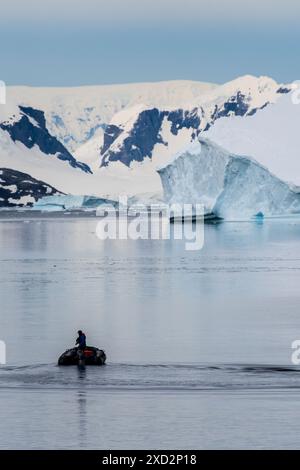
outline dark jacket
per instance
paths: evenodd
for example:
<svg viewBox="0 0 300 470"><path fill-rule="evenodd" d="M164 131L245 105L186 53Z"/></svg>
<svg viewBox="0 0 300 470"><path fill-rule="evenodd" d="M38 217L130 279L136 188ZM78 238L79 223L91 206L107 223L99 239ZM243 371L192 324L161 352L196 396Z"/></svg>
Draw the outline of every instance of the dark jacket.
<svg viewBox="0 0 300 470"><path fill-rule="evenodd" d="M79 335L76 341L76 344L78 344L79 349L85 349L86 347L86 337L84 333L83 333Z"/></svg>

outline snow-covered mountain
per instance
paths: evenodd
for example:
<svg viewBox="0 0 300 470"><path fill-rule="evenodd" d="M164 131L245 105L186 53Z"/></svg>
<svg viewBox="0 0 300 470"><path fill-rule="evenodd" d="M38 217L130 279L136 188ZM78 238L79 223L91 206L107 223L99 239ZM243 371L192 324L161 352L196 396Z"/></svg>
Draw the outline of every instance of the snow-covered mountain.
<svg viewBox="0 0 300 470"><path fill-rule="evenodd" d="M203 204L206 213L212 213L216 216L227 220L248 219L254 217L267 217L300 214L300 192L274 175L266 168L253 159L243 156L230 153L208 140L201 138L181 153L174 157L173 161L159 170L164 190L165 199L168 203L191 204Z"/></svg>
<svg viewBox="0 0 300 470"><path fill-rule="evenodd" d="M100 165L100 151L103 141L103 129L115 113L126 107L130 107L140 102L152 104L169 103L180 104L194 99L198 100L201 95L213 89L215 85L198 82L184 81L169 82L70 88L59 88L7 87L7 105L0 105L0 166L26 173L39 180L45 181L60 191L73 194L92 194L98 196L118 196L120 191L132 195L147 191L154 192L161 189L158 176L152 171L151 177L141 174L140 169L129 171L123 166L115 165L113 169L104 169L91 176L89 166L94 172ZM85 161L81 164L81 157Z"/></svg>
<svg viewBox="0 0 300 470"><path fill-rule="evenodd" d="M151 107L158 106L184 107L188 103L200 103L202 95L211 91L217 86L213 84L183 80L181 81L169 81L153 83L138 83L115 85L88 86L64 88L47 87L8 87L7 94L7 103L14 102L27 107L43 110L45 115L49 132L65 145L71 153L95 136L98 130L107 126L114 115L121 110L140 104Z"/></svg>
<svg viewBox="0 0 300 470"><path fill-rule="evenodd" d="M101 166L105 166L112 162L119 161L128 166L134 161L142 162L147 158L155 160L167 158L196 139L200 133L209 129L220 119L234 116L251 117L261 110L278 101L279 97L288 92L290 87L279 85L273 80L266 77L257 78L250 76L246 76L219 87L215 88L208 93L202 95L200 105L195 106L195 102L188 104L183 108L161 107L148 107L141 105L121 111L115 115L105 130L101 152Z"/></svg>
<svg viewBox="0 0 300 470"><path fill-rule="evenodd" d="M140 169L130 170L122 164L116 165L114 169L106 168L99 170L93 174L81 168L81 165L71 165L69 161L57 158L56 154L48 154L43 152L37 144L28 147L22 142L18 140L13 140L9 132L0 128L0 168L4 168L25 173L37 180L42 181L55 188L62 193L77 195L93 195L106 198L112 197L116 199L121 192L131 195L146 192L148 187L150 192L156 191L159 184L157 181L158 175L151 174L150 180ZM0 188L3 186L0 180Z"/></svg>
<svg viewBox="0 0 300 470"><path fill-rule="evenodd" d="M105 199L110 197L117 198L120 192L133 195L147 191L154 192L160 189L158 175L152 170L150 177L138 168L129 170L124 164L116 164L114 168L106 168L98 169L94 174L88 165L77 160L48 130L43 111L28 107L19 106L11 103L0 108L0 167L23 173L54 188L59 192L76 195L94 195ZM0 188L5 184L0 182Z"/></svg>
<svg viewBox="0 0 300 470"><path fill-rule="evenodd" d="M269 78L245 76L223 85L207 84L187 81L58 89L15 87L8 88L6 105L0 105L0 167L25 173L62 193L78 195L89 195L107 199L117 198L120 193L151 199L151 194L162 194L161 180L156 170L171 161L175 155L202 136L207 136L232 152L251 156L281 179L298 183L298 125L300 121L299 107L292 104L291 93L292 85L282 85ZM277 168L273 157L275 148L278 163ZM290 165L292 169L290 173L281 171ZM291 141L293 149L288 148ZM240 146L238 150L233 145Z"/></svg>

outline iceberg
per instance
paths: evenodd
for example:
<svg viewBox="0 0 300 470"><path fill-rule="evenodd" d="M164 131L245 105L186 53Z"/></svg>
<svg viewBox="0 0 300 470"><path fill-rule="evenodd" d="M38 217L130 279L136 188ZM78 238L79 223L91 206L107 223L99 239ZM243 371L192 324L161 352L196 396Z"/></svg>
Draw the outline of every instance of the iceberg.
<svg viewBox="0 0 300 470"><path fill-rule="evenodd" d="M269 170L256 162L246 157L233 157L231 156L226 166L224 178L224 186L223 190L217 199L213 209L214 214L225 219L274 217L279 217L287 215L291 215L300 214L300 194L298 190L293 188L287 183L270 173Z"/></svg>
<svg viewBox="0 0 300 470"><path fill-rule="evenodd" d="M96 210L100 205L105 204L110 204L115 206L117 203L114 201L103 198L93 196L81 195L83 196L72 195L62 195L46 196L40 199L34 204L32 209L35 210L50 212L53 211L76 210Z"/></svg>
<svg viewBox="0 0 300 470"><path fill-rule="evenodd" d="M162 184L164 193L165 202L169 204L177 203L180 204L203 204L207 212L211 212L216 200L222 189L223 185L225 169L228 159L228 153L224 150L215 146L208 141L203 139L199 139L185 149L175 155L170 163L165 166L158 169Z"/></svg>
<svg viewBox="0 0 300 470"><path fill-rule="evenodd" d="M232 154L207 139L202 138L179 154L175 155L171 162L158 170L162 183L166 202L170 204L176 203L183 204L202 204L205 208L205 213L212 213L217 217L228 220L236 220L269 217L280 217L288 215L300 215L300 189L285 182L272 174L268 169L249 157Z"/></svg>

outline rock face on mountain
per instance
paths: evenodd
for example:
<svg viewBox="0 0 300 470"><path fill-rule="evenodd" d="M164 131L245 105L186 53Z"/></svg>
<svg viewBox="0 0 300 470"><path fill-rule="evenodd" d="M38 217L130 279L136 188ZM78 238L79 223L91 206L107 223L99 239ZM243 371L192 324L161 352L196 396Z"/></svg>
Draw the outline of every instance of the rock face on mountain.
<svg viewBox="0 0 300 470"><path fill-rule="evenodd" d="M198 136L201 119L197 108L190 111L179 109L171 111L161 111L156 108L151 109L146 109L140 112L133 123L131 129L126 130L126 126L112 124L108 126L104 134L104 140L101 152L102 157L101 166L107 166L110 162L119 161L129 167L132 161L142 162L146 157L151 158L154 147L158 144L168 146L167 135L163 133L163 124L167 125L171 134L176 137L182 129L189 130L192 139Z"/></svg>
<svg viewBox="0 0 300 470"><path fill-rule="evenodd" d="M77 161L63 145L54 137L50 134L46 126L46 122L44 112L30 107L19 106L20 113L17 118L12 117L8 120L0 123L0 128L3 130L8 132L13 142L20 142L30 149L36 146L45 154L67 162L73 167L88 173L92 173L90 169L86 164Z"/></svg>
<svg viewBox="0 0 300 470"><path fill-rule="evenodd" d="M51 186L41 181L36 180L29 175L12 169L0 168L0 207L18 207L31 206L39 199L45 196L56 195L61 193Z"/></svg>

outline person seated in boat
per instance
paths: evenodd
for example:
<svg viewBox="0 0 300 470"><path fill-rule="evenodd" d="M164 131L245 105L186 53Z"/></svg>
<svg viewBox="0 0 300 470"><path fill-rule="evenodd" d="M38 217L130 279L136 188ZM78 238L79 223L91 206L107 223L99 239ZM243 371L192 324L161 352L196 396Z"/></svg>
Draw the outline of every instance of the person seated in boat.
<svg viewBox="0 0 300 470"><path fill-rule="evenodd" d="M79 329L78 334L78 338L76 340L76 346L78 343L78 350L80 350L84 351L86 347L86 336L81 329L80 331Z"/></svg>

